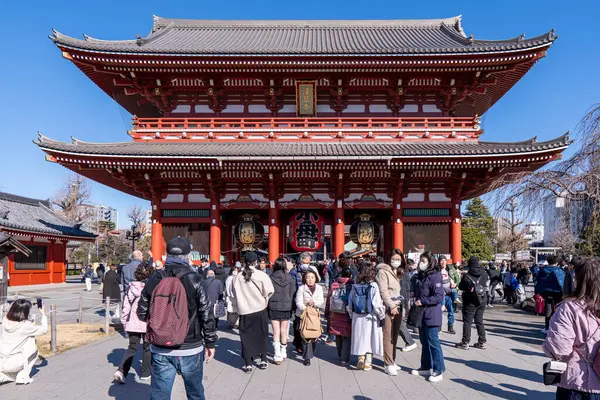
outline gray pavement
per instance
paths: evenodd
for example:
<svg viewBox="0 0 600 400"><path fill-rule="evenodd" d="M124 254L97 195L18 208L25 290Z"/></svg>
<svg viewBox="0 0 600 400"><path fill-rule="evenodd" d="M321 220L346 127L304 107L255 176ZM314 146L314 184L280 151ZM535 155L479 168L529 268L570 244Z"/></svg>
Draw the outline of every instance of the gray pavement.
<svg viewBox="0 0 600 400"><path fill-rule="evenodd" d="M295 354L280 366L270 365L266 371L255 370L251 376L241 372L240 346L237 331L220 330L216 359L205 367L204 381L207 399L301 399L305 400L380 399L526 399L533 400L554 398L554 388L542 385L541 366L547 360L539 349L544 337L539 331L543 326L543 318L501 306L486 311L488 349L463 351L452 347L461 336L442 333L441 337L447 370L442 383L432 384L423 379L409 375L410 368L419 366L420 348L408 353L399 352L397 362L403 368L397 377L391 377L383 373L383 361L376 360L374 370L367 372L343 368L338 364L335 347L319 342L317 356L310 367L304 367ZM125 399L130 400L147 399L149 395L149 383L141 383L133 371L128 378L126 385L113 384L111 380L128 342L120 334L89 345L49 358L36 368L33 385L17 386L12 383L0 385L0 400L15 399ZM173 392L172 399L186 399L182 381L178 376ZM457 321L456 330L461 334L461 323ZM134 366L138 372L141 366L136 359Z"/></svg>

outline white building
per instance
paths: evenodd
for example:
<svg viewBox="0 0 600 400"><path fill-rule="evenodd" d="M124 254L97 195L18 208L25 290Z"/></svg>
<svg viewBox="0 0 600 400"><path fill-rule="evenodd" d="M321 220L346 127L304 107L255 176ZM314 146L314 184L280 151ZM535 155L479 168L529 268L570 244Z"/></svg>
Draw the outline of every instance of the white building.
<svg viewBox="0 0 600 400"><path fill-rule="evenodd" d="M530 246L543 245L544 243L544 231L545 231L543 223L533 222L525 225L525 238Z"/></svg>
<svg viewBox="0 0 600 400"><path fill-rule="evenodd" d="M106 205L84 205L87 209L87 216L86 220L82 226L88 229L85 230L92 232L96 232L101 222L110 222L114 224L115 228L119 227L118 226L118 210Z"/></svg>
<svg viewBox="0 0 600 400"><path fill-rule="evenodd" d="M560 197L557 198L551 197L544 202L544 245L549 246L553 245L553 236L562 230L568 229L576 240L579 238L589 223L592 215L593 205L592 201L575 201Z"/></svg>

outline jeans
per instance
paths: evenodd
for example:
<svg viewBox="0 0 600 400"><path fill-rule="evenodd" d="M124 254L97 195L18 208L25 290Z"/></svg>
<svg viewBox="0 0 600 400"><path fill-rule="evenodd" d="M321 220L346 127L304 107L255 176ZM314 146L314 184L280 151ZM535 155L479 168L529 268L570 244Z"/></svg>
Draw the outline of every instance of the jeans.
<svg viewBox="0 0 600 400"><path fill-rule="evenodd" d="M454 302L453 295L449 294L444 297L444 301L443 304L447 311L448 317L448 325L450 326L454 325L455 320L454 315Z"/></svg>
<svg viewBox="0 0 600 400"><path fill-rule="evenodd" d="M463 304L463 333L462 344L469 344L471 340L471 328L474 320L477 329L478 335L478 343L486 343L486 338L485 329L483 321L483 317L486 306L487 305L483 304L477 306L473 304Z"/></svg>
<svg viewBox="0 0 600 400"><path fill-rule="evenodd" d="M179 356L168 356L155 353L152 354L152 375L150 400L171 400L171 393L176 373L180 373L183 379L188 400L205 400L203 381L203 371L205 356L205 352L203 351L195 355L178 357Z"/></svg>
<svg viewBox="0 0 600 400"><path fill-rule="evenodd" d="M542 295L545 301L545 327L548 331L551 318L555 311L556 305L562 301L562 294L554 294L552 295Z"/></svg>
<svg viewBox="0 0 600 400"><path fill-rule="evenodd" d="M421 364L420 369L427 370L434 369L432 371L440 374L445 371L445 367L442 349L439 339L438 332L439 327L435 326L423 326L419 328L419 336L422 347L421 360Z"/></svg>
<svg viewBox="0 0 600 400"><path fill-rule="evenodd" d="M350 361L351 343L351 337L346 337L337 335L335 336L336 346L338 356L342 362L348 363Z"/></svg>
<svg viewBox="0 0 600 400"><path fill-rule="evenodd" d="M128 332L129 338L129 346L124 355L119 368L125 378L127 376L131 367L133 359L137 353L137 349L141 339L143 339L142 368L140 377L147 377L151 375L150 368L151 359L150 344L145 338L145 334L136 332Z"/></svg>

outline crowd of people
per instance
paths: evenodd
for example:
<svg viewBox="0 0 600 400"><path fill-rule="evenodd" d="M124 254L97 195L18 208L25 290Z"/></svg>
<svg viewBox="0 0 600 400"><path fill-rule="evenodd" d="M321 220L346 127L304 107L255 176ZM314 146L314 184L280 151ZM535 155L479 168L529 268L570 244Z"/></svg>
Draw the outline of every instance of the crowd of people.
<svg viewBox="0 0 600 400"><path fill-rule="evenodd" d="M382 359L385 373L395 377L401 369L396 360L399 338L403 341L399 350L406 352L421 348L420 366L410 371L412 375L425 377L430 382L442 382L445 369L444 356L439 334L442 330L443 312L447 313L447 334L455 334L455 311L462 307L462 337L455 348L486 350L485 310L503 299L510 305L523 301L526 286L533 278L537 311L543 311L547 337L542 349L549 356L566 364L558 380L557 399L600 399L600 260L575 257L565 262L551 256L540 266L482 263L473 255L464 266L452 264L444 257L425 252L416 260L407 259L401 250L393 249L387 259L353 259L347 251L320 267L314 263L310 253L301 253L296 264L290 258L279 258L271 265L253 252L245 252L242 261L229 266L203 260L197 268L188 260L192 247L187 238L175 237L168 242L166 261L144 260L141 252L133 252L131 261L120 270L116 264L102 271L102 297L123 307L114 311L127 333L129 344L114 376L115 382L125 384L138 348L142 344L141 380L151 380L151 399L169 399L176 374L183 376L188 399L204 399L203 365L214 358L219 319L225 317L229 329L238 329L241 346L242 370L251 374L255 368L266 370L270 364L281 365L294 351L308 368L316 355L319 338L335 345L341 367L372 371L375 358ZM37 354L35 337L48 331L44 305L40 325L31 320L32 304L27 300L16 300L11 307L0 329L0 382L31 383L30 373ZM477 329L477 339L472 343L472 325ZM288 337L293 336L293 349L288 349ZM411 334L418 333L419 347ZM86 285L90 273L86 268Z"/></svg>

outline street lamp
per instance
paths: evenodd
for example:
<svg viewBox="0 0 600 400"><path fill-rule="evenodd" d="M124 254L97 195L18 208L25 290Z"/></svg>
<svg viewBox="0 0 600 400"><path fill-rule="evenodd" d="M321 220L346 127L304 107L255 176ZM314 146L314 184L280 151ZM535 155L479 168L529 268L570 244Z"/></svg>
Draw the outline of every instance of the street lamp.
<svg viewBox="0 0 600 400"><path fill-rule="evenodd" d="M131 225L131 230L126 232L126 239L132 241L132 254L135 250L135 241L140 239L142 233L138 231L136 225Z"/></svg>

